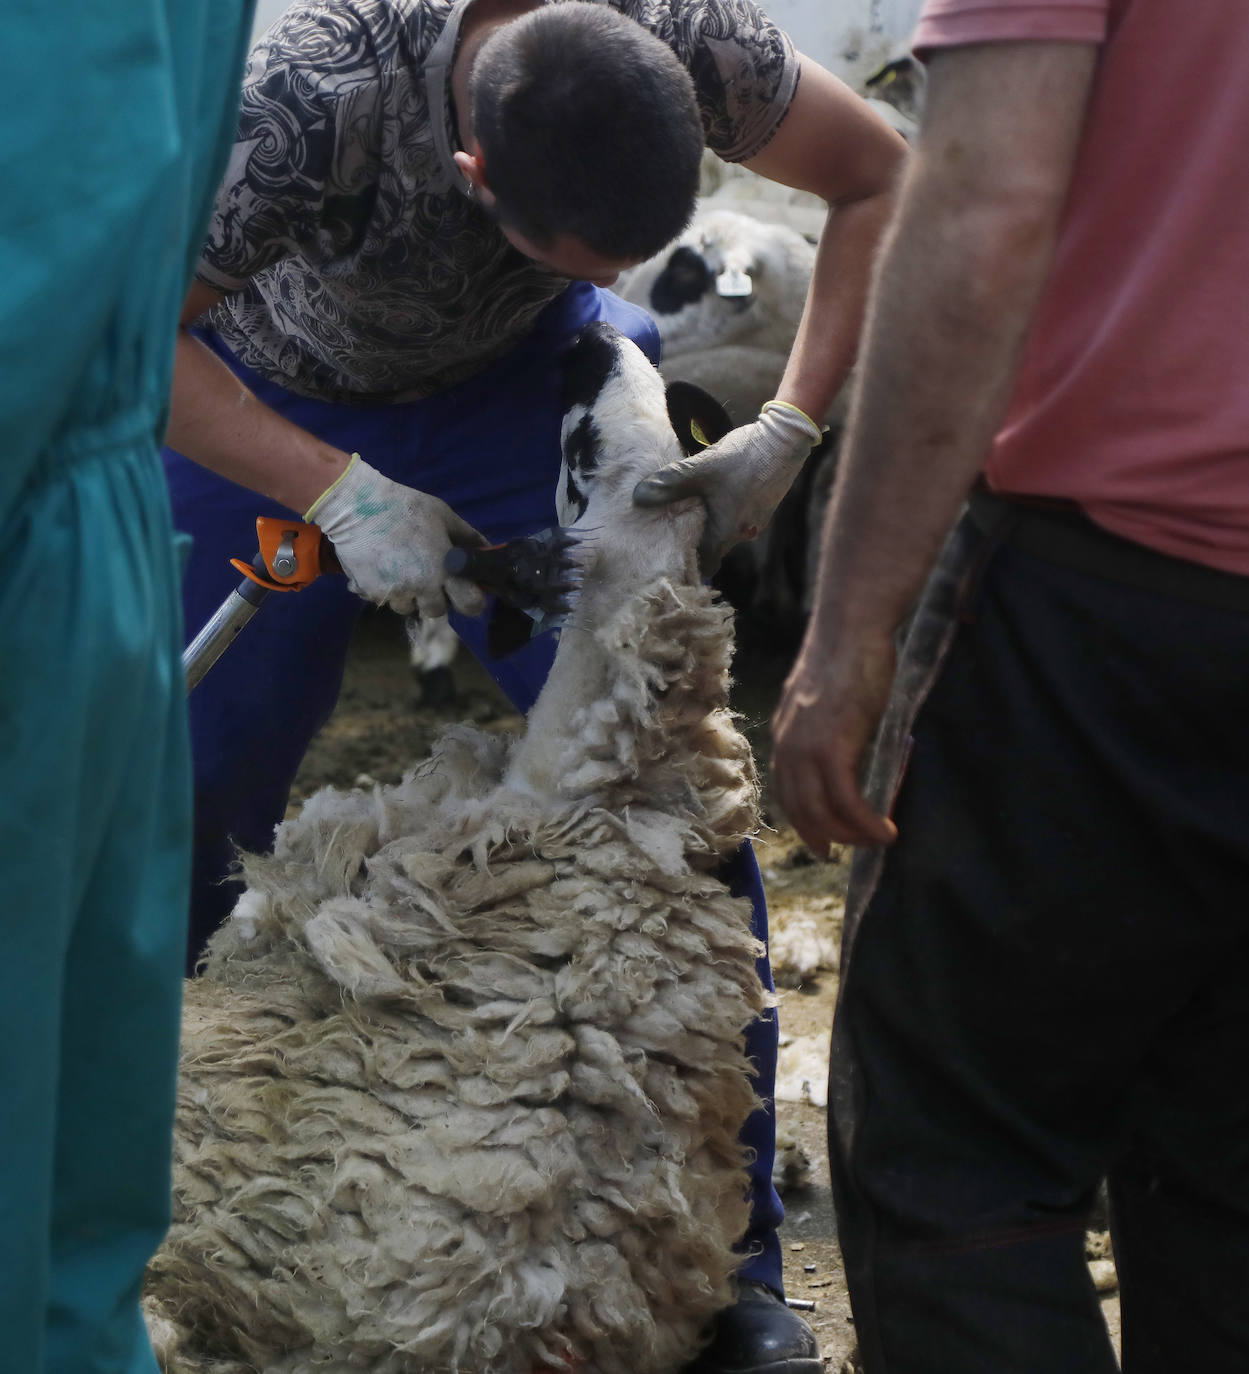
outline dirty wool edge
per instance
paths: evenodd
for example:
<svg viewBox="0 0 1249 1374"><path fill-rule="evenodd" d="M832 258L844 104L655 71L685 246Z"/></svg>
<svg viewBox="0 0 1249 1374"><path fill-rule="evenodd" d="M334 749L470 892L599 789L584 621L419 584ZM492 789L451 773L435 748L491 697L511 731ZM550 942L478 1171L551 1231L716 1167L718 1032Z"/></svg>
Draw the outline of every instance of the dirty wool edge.
<svg viewBox="0 0 1249 1374"><path fill-rule="evenodd" d="M754 1103L741 1033L764 1004L746 901L730 898L714 869L757 825L757 787L748 747L728 713L729 614L703 589L659 581L627 601L595 636L611 666L609 689L581 707L560 740L559 797L533 795L508 772L517 742L458 726L444 733L430 759L393 788L319 793L280 832L274 854L247 861L248 891L211 948L205 976L189 986L176 1139L176 1224L150 1269L146 1308L165 1369L183 1374L368 1369L380 1374L441 1370L528 1374L540 1366L637 1374L675 1370L695 1351L705 1320L728 1300L734 1243L748 1221L739 1128Z"/></svg>

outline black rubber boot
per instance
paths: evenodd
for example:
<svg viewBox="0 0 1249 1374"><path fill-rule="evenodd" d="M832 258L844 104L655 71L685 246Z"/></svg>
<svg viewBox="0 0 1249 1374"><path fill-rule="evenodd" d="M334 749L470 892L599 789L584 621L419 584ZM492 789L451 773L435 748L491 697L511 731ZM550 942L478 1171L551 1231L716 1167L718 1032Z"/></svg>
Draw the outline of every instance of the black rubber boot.
<svg viewBox="0 0 1249 1374"><path fill-rule="evenodd" d="M739 1281L737 1301L715 1318L710 1342L695 1361L686 1367L682 1374L823 1374L824 1369L815 1335L807 1324L785 1304L783 1298L769 1287L753 1281Z"/></svg>

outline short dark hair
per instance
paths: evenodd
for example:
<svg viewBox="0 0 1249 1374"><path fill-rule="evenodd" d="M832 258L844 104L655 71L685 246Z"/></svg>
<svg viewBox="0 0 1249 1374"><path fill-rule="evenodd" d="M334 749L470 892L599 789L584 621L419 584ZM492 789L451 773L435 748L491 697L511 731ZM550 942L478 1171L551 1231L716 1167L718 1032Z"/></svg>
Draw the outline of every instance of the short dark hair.
<svg viewBox="0 0 1249 1374"><path fill-rule="evenodd" d="M604 4L559 0L502 26L481 46L469 78L472 125L501 221L545 248L560 234L573 235L602 256L626 259L652 257L681 232L693 214L704 140L692 80L671 49L643 27Z"/></svg>

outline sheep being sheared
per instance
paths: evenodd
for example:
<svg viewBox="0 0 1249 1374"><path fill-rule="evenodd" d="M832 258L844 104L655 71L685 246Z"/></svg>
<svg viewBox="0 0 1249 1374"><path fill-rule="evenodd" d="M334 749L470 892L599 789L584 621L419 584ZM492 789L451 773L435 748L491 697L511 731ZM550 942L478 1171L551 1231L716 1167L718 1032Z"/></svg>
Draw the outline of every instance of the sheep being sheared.
<svg viewBox="0 0 1249 1374"><path fill-rule="evenodd" d="M569 355L560 516L580 531L581 588L548 681L519 740L456 726L398 786L317 794L279 830L273 855L246 859L247 892L210 946L204 975L188 985L176 1137L174 1227L149 1269L148 1318L164 1367L179 1374L532 1373L540 1367L606 1374L675 1372L694 1354L706 1320L731 1301L732 1245L748 1222L740 1127L755 1103L742 1031L764 1006L747 901L730 897L716 868L756 826L756 785L748 748L727 711L729 615L698 582L695 555L702 508L634 509L630 495L637 478L679 455L660 377L633 345L600 324L585 331Z"/></svg>

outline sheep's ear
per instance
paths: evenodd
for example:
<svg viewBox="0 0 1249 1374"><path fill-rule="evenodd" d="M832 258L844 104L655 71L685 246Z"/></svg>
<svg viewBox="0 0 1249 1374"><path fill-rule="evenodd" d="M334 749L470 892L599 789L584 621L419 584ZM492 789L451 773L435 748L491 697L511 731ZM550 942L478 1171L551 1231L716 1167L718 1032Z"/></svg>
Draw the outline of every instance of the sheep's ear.
<svg viewBox="0 0 1249 1374"><path fill-rule="evenodd" d="M671 424L686 455L692 455L722 438L733 426L725 409L707 392L700 387L684 381L672 381L667 388L667 408Z"/></svg>

